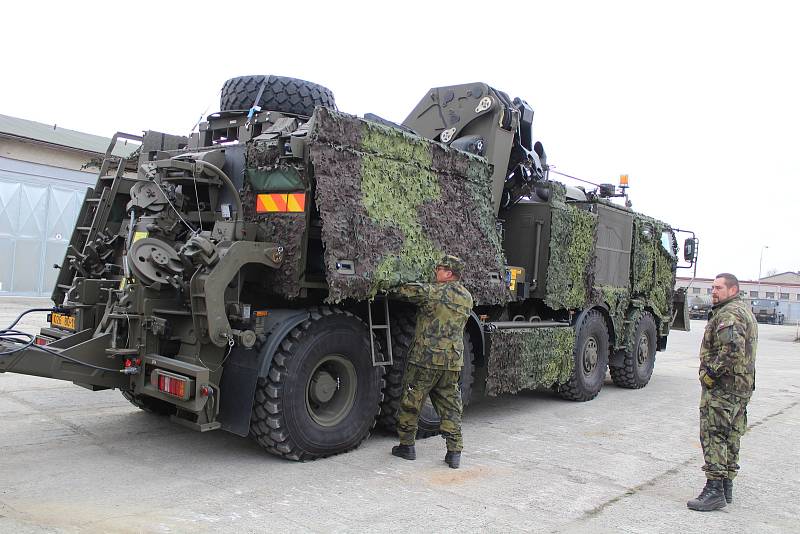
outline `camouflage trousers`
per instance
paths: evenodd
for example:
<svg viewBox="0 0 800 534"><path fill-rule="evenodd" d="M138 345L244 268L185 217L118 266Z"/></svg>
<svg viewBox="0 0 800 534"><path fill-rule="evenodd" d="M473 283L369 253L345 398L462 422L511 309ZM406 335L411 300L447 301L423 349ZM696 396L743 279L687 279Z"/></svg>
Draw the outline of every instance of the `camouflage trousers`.
<svg viewBox="0 0 800 534"><path fill-rule="evenodd" d="M711 480L732 479L736 476L738 469L740 439L747 429L747 406L749 399L732 394L708 389L703 387L701 396L700 409L700 438L705 460L705 464L702 469L706 472L706 477Z"/></svg>
<svg viewBox="0 0 800 534"><path fill-rule="evenodd" d="M460 451L464 448L461 430L462 403L459 385L460 371L452 371L428 368L409 363L406 368L403 386L403 392L399 409L397 429L401 444L413 446L417 432L419 416L426 398L430 396L431 401L441 420L440 430L447 443L447 451Z"/></svg>

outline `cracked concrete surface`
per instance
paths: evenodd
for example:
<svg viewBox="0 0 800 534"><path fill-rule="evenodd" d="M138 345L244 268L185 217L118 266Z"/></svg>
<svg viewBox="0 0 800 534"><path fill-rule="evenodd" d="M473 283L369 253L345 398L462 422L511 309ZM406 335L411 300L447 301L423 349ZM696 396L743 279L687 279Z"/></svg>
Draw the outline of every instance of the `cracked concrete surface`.
<svg viewBox="0 0 800 534"><path fill-rule="evenodd" d="M352 453L300 465L264 454L252 441L222 432L196 433L135 409L116 391L92 392L67 383L6 373L0 377L0 532L259 532L283 529L295 532L404 532L413 531L597 533L788 532L800 531L800 462L796 450L800 429L800 344L794 342L795 327L760 325L757 390L749 408L750 429L742 441L742 471L736 482L734 504L717 513L687 511L685 504L704 484L697 418L699 387L696 376L697 352L704 322L693 321L693 333L673 332L666 352L658 354L654 378L644 390L621 390L608 381L596 400L572 404L544 391L478 401L467 410L464 420L465 448L461 470L449 470L443 462L444 444L438 437L418 442L418 461L410 462L388 455L395 438L377 433ZM22 309L43 305L41 300L7 299L0 301L0 324L9 324ZM21 328L35 332L43 317L24 319Z"/></svg>

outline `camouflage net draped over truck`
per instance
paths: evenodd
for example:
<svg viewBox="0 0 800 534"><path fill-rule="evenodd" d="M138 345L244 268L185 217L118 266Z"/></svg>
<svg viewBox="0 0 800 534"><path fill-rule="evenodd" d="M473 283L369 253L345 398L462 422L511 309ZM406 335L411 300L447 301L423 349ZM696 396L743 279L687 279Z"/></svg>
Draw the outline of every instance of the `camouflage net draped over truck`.
<svg viewBox="0 0 800 534"><path fill-rule="evenodd" d="M624 341L624 336L620 334L625 330L626 311L628 310L630 303L630 292L628 288L602 285L593 287L593 303L600 304L604 304L608 309L614 332L618 334L613 340L615 347Z"/></svg>
<svg viewBox="0 0 800 534"><path fill-rule="evenodd" d="M594 214L567 204L564 185L557 182L551 182L552 207L551 218L551 233L547 274L545 303L554 310L582 308L589 300L589 289L593 286L594 276L594 248L597 218Z"/></svg>
<svg viewBox="0 0 800 534"><path fill-rule="evenodd" d="M349 299L362 300L372 298L378 291L402 282L430 280L436 263L446 254L458 255L466 265L462 278L478 305L505 303L509 295L501 279L505 263L491 202L490 169L485 160L396 129L319 107L313 116L309 132L310 153L316 185L316 202L323 225L322 232L329 289L329 303ZM337 272L336 263L342 260L354 261L355 275Z"/></svg>
<svg viewBox="0 0 800 534"><path fill-rule="evenodd" d="M669 323L671 318L672 292L675 281L675 274L672 267L677 251L675 243L669 246L673 249L667 252L662 243L662 232L667 228L666 224L651 218L636 214L634 220L633 237L632 278L634 298L639 297L650 303L654 313L662 323Z"/></svg>
<svg viewBox="0 0 800 534"><path fill-rule="evenodd" d="M492 396L508 393L516 393L524 389L531 389L561 384L568 380L574 367L573 353L575 342L575 329L566 327L554 328L547 327L534 329L511 329L492 332L488 335L490 360L487 365L486 394Z"/></svg>

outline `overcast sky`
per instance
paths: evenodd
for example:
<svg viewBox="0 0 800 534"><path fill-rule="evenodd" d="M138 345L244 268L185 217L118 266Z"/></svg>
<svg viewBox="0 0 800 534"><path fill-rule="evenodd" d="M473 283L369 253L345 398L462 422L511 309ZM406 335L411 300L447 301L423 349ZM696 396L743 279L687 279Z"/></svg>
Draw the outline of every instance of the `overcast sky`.
<svg viewBox="0 0 800 534"><path fill-rule="evenodd" d="M339 110L358 115L371 112L400 123L431 87L480 81L526 100L534 109L534 137L542 142L555 169L596 182L617 182L620 174L628 173L633 208L678 227L696 231L700 240L699 277L730 270L742 279L756 279L763 250L762 273L800 270L798 202L800 105L798 9L794 1L660 2L449 2L417 1L354 3L326 1L246 2L31 2L6 2L2 7L0 113L109 137L118 130L136 133L149 129L187 135L200 116L217 110L220 87L226 79L243 74L275 74L311 80L333 90Z"/></svg>

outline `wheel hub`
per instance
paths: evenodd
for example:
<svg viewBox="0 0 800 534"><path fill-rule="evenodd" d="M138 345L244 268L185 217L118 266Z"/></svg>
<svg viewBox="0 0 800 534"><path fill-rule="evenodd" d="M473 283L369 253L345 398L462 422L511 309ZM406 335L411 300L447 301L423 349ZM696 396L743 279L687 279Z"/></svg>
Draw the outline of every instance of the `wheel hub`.
<svg viewBox="0 0 800 534"><path fill-rule="evenodd" d="M637 363L642 366L646 361L648 357L649 350L649 346L648 339L646 335L642 335L639 340L637 354Z"/></svg>
<svg viewBox="0 0 800 534"><path fill-rule="evenodd" d="M590 374L597 367L598 359L598 345L596 340L592 337L588 339L583 351L583 369L585 374Z"/></svg>
<svg viewBox="0 0 800 534"><path fill-rule="evenodd" d="M306 407L309 415L317 424L327 427L334 426L344 420L350 412L355 402L357 386L357 375L353 363L343 355L333 354L324 357L320 360L310 374L306 388Z"/></svg>
<svg viewBox="0 0 800 534"><path fill-rule="evenodd" d="M317 373L312 379L311 387L309 393L313 402L318 403L325 403L330 401L339 387L337 380L328 372L323 370Z"/></svg>

